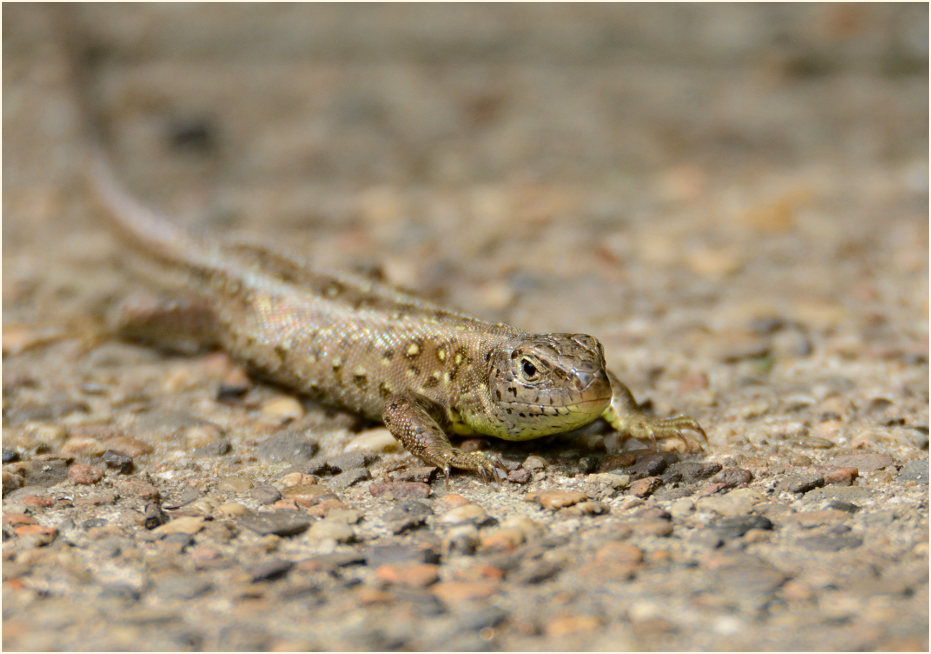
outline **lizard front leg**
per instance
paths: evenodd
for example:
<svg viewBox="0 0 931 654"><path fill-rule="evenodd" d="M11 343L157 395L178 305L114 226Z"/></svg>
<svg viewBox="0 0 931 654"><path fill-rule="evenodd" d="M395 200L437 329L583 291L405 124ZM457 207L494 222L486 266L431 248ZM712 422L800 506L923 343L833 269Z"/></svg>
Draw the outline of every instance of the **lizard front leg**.
<svg viewBox="0 0 931 654"><path fill-rule="evenodd" d="M629 389L608 370L608 375L612 388L612 400L602 416L618 433L622 439L632 438L651 441L655 447L658 441L677 438L684 444L687 451L700 451L703 445L695 439L689 440L682 434L682 430L690 430L698 434L707 443L707 436L698 422L692 418L682 415L669 418L658 418L647 415L638 405ZM664 445L662 449L673 449Z"/></svg>
<svg viewBox="0 0 931 654"><path fill-rule="evenodd" d="M503 470L502 466L495 458L480 451L472 452L465 452L452 446L445 432L421 401L408 395L395 395L388 398L385 405L383 420L387 428L404 446L410 452L428 464L436 466L442 469L448 480L451 468L455 468L473 471L479 473L485 481L497 480L499 470Z"/></svg>

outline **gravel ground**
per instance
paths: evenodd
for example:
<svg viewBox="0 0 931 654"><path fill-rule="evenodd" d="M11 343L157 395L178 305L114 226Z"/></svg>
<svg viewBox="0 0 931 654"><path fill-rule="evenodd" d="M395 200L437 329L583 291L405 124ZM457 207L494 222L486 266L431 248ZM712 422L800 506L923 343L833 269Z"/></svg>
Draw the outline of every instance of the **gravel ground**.
<svg viewBox="0 0 931 654"><path fill-rule="evenodd" d="M5 5L3 27L3 648L9 650L414 650L928 650L928 5L437 5L433 6L83 5L75 13L98 54L92 87L127 185L183 222L288 248L323 266L371 272L473 313L540 331L585 331L602 339L610 365L657 414L688 413L705 425L711 442L704 454L604 453L604 425L532 443L465 442L497 451L513 472L499 488L459 474L447 484L397 447L385 430L252 379L222 352L174 355L99 336L99 319L122 297L159 286L108 235L80 182L77 127L47 6Z"/></svg>

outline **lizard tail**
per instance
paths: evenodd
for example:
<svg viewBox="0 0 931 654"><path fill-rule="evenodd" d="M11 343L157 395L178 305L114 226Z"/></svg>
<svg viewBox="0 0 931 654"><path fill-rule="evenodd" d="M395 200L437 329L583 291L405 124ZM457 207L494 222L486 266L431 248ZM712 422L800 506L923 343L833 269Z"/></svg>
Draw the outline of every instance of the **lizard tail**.
<svg viewBox="0 0 931 654"><path fill-rule="evenodd" d="M212 248L205 239L178 226L166 216L146 206L129 192L119 180L104 144L106 131L99 117L93 109L91 98L89 74L93 56L89 40L82 38L73 8L67 5L51 5L52 16L66 60L68 84L72 101L79 118L83 155L82 172L88 186L103 209L102 213L116 235L144 256L198 273L209 274Z"/></svg>

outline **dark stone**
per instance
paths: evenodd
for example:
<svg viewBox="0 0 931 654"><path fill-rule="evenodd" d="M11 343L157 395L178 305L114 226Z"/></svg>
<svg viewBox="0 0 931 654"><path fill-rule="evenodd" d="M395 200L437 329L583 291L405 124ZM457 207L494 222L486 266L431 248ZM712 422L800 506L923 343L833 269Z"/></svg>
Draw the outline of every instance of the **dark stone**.
<svg viewBox="0 0 931 654"><path fill-rule="evenodd" d="M630 475L631 480L636 480L648 477L658 476L663 473L668 466L678 460L675 454L667 453L651 453L640 456L636 462L632 465L622 469L623 473Z"/></svg>
<svg viewBox="0 0 931 654"><path fill-rule="evenodd" d="M19 454L16 450L6 447L2 447L2 462L3 464L14 462L19 460Z"/></svg>
<svg viewBox="0 0 931 654"><path fill-rule="evenodd" d="M710 462L678 461L668 466L662 476L663 482L667 484L677 482L691 483L711 476L719 472L722 468L721 464Z"/></svg>
<svg viewBox="0 0 931 654"><path fill-rule="evenodd" d="M899 481L913 481L925 485L929 485L929 461L926 459L909 461L903 465L897 476Z"/></svg>
<svg viewBox="0 0 931 654"><path fill-rule="evenodd" d="M250 492L251 497L260 503L265 505L272 504L281 498L282 496L279 490L270 484L257 484Z"/></svg>
<svg viewBox="0 0 931 654"><path fill-rule="evenodd" d="M256 454L263 460L273 462L289 462L302 463L312 460L319 448L318 444L305 436L302 431L286 430L274 434L266 439L256 447Z"/></svg>
<svg viewBox="0 0 931 654"><path fill-rule="evenodd" d="M229 440L225 438L220 438L211 443L195 448L192 454L197 457L216 456L221 456L231 452L231 444Z"/></svg>
<svg viewBox="0 0 931 654"><path fill-rule="evenodd" d="M353 452L331 457L316 457L293 467L283 473L298 472L316 475L335 475L349 470L367 467L378 459L378 455L374 453Z"/></svg>
<svg viewBox="0 0 931 654"><path fill-rule="evenodd" d="M310 524L311 520L306 514L290 510L275 510L277 511L263 512L244 515L237 519L236 524L245 527L262 535L273 534L281 536L291 536L305 531Z"/></svg>
<svg viewBox="0 0 931 654"><path fill-rule="evenodd" d="M277 558L272 558L260 564L252 573L252 582L271 581L283 577L291 570L294 565L293 561Z"/></svg>
<svg viewBox="0 0 931 654"><path fill-rule="evenodd" d="M805 471L801 472L792 473L779 480L776 485L777 490L804 494L816 488L822 487L825 483L823 475L818 473Z"/></svg>
<svg viewBox="0 0 931 654"><path fill-rule="evenodd" d="M371 474L367 468L360 468L347 470L332 477L328 482L329 486L337 490L343 490L360 482L371 479Z"/></svg>
<svg viewBox="0 0 931 654"><path fill-rule="evenodd" d="M20 474L24 479L23 486L35 486L45 488L55 485L66 479L68 475L69 460L54 458L36 458L28 461L10 464L9 471Z"/></svg>
<svg viewBox="0 0 931 654"><path fill-rule="evenodd" d="M509 472L507 476L508 481L519 484L526 484L530 482L532 478L532 472L524 468L519 468Z"/></svg>
<svg viewBox="0 0 931 654"><path fill-rule="evenodd" d="M723 469L710 481L722 484L722 489L731 489L751 482L753 478L752 474L749 470L733 467Z"/></svg>
<svg viewBox="0 0 931 654"><path fill-rule="evenodd" d="M399 544L374 546L368 549L364 554L368 566L375 567L388 564L409 563L439 563L440 559L439 553L432 548Z"/></svg>
<svg viewBox="0 0 931 654"><path fill-rule="evenodd" d="M132 472L133 468L133 458L119 451L107 449L101 456L101 460L108 468L116 470L119 474L128 474Z"/></svg>
<svg viewBox="0 0 931 654"><path fill-rule="evenodd" d="M823 534L800 539L796 542L799 546L805 549L817 551L838 551L842 549L853 548L859 547L863 543L862 538L852 535L837 535Z"/></svg>
<svg viewBox="0 0 931 654"><path fill-rule="evenodd" d="M416 466L414 467L405 467L393 477L393 481L405 481L412 482L431 483L436 477L440 469L435 466Z"/></svg>
<svg viewBox="0 0 931 654"><path fill-rule="evenodd" d="M597 471L602 457L591 455L580 457L578 463L579 471L583 474L590 474Z"/></svg>
<svg viewBox="0 0 931 654"><path fill-rule="evenodd" d="M861 509L858 505L841 500L836 499L829 502L826 506L826 508L840 510L849 513L854 513Z"/></svg>
<svg viewBox="0 0 931 654"><path fill-rule="evenodd" d="M712 526L713 531L723 539L728 540L739 538L752 529L773 530L773 523L767 518L760 515L750 514L750 515L730 517L719 520Z"/></svg>
<svg viewBox="0 0 931 654"><path fill-rule="evenodd" d="M165 597L175 599L192 599L204 594L213 588L211 582L205 577L182 573L168 574L161 578L156 580L154 592L160 597Z"/></svg>
<svg viewBox="0 0 931 654"><path fill-rule="evenodd" d="M433 513L432 507L422 502L414 500L403 502L397 505L384 513L382 517L391 533L399 534L419 527L425 524L427 517Z"/></svg>
<svg viewBox="0 0 931 654"><path fill-rule="evenodd" d="M564 567L561 563L554 561L535 561L526 564L512 572L508 576L508 580L520 584L537 584L548 580L556 576Z"/></svg>

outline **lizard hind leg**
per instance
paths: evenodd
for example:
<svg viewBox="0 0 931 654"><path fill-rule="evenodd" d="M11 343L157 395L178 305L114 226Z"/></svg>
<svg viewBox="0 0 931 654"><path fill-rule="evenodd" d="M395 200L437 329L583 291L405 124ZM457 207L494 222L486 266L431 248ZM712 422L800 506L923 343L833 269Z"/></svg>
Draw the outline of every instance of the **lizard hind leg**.
<svg viewBox="0 0 931 654"><path fill-rule="evenodd" d="M465 452L452 446L446 434L427 408L415 398L405 395L396 395L388 398L385 405L383 420L387 428L404 446L410 452L428 464L439 467L445 475L448 483L451 469L455 468L477 472L484 481L497 481L505 469L496 458L481 451Z"/></svg>
<svg viewBox="0 0 931 654"><path fill-rule="evenodd" d="M188 354L219 345L219 325L214 311L208 303L198 297L183 297L167 298L150 293L137 292L127 297L113 308L107 319L110 332L121 338L147 343L166 350Z"/></svg>

